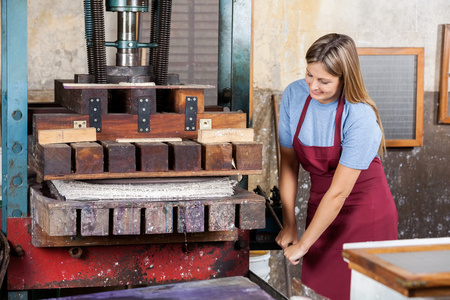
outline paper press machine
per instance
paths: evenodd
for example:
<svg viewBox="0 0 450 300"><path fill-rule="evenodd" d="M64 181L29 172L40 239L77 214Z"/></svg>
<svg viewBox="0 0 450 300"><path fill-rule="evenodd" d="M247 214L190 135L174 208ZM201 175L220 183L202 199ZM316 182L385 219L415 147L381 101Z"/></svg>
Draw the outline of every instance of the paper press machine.
<svg viewBox="0 0 450 300"><path fill-rule="evenodd" d="M204 92L212 86L181 84L176 75L167 74L168 52L172 1L160 0L150 1L84 0L88 74L75 74L73 79L55 80L55 104L29 106L28 166L31 171L28 179L29 191L29 215L21 218L8 218L8 237L12 250L7 280L8 291L61 288L159 284L233 276L246 276L249 266L249 230L265 227L265 199L239 186L239 177L261 173L262 167L262 144L254 141L253 130L248 127L247 112L205 110ZM117 13L117 42L104 41L104 10ZM150 43L141 43L137 35L140 14L150 12L152 19ZM107 67L105 50L108 46L117 48L116 65ZM148 65L141 65L142 48L148 49Z"/></svg>

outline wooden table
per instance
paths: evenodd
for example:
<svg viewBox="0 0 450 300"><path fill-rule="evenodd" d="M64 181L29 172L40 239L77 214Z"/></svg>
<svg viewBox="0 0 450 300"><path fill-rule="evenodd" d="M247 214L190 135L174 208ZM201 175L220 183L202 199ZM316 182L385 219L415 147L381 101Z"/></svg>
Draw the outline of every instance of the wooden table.
<svg viewBox="0 0 450 300"><path fill-rule="evenodd" d="M349 262L349 266L352 270L351 293L351 299L450 299L450 238L437 238L433 239L420 239L362 243L344 244L343 257Z"/></svg>

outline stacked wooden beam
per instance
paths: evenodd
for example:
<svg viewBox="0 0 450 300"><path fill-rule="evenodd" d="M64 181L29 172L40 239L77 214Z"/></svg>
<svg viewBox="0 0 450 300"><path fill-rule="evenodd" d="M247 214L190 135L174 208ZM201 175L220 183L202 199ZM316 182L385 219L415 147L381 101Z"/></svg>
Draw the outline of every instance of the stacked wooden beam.
<svg viewBox="0 0 450 300"><path fill-rule="evenodd" d="M262 144L254 141L253 130L246 128L246 114L237 112L206 112L204 108L204 86L155 86L151 84L78 84L71 81L55 80L55 101L66 108L67 113L58 108L53 114L51 109L29 115L32 122L29 151L29 165L37 174L37 181L45 186L48 180L75 180L162 177L176 178L198 176L203 177L259 174L262 170ZM235 196L218 199L172 200L150 201L145 199L98 201L67 201L55 191L50 195L44 196L41 187L31 189L31 204L34 221L34 244L41 246L55 245L54 237L80 237L137 236L159 234L190 233L232 231L236 228L251 229L264 227L265 202L263 198L252 193L238 189ZM169 95L164 106L167 111L161 112L156 107L156 89L167 89Z"/></svg>

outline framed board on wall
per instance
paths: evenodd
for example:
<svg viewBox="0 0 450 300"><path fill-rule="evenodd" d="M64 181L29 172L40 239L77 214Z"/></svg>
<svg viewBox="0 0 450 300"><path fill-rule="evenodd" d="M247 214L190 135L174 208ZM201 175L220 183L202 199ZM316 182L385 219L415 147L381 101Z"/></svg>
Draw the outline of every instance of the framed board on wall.
<svg viewBox="0 0 450 300"><path fill-rule="evenodd" d="M443 27L443 38L441 63L440 82L440 89L439 110L439 114L438 119L439 123L450 123L450 119L449 102L450 99L449 94L449 79L450 77L449 72L449 68L450 60L449 62L450 50L450 24L444 24Z"/></svg>
<svg viewBox="0 0 450 300"><path fill-rule="evenodd" d="M424 91L424 48L358 48L358 52L362 73L367 91L377 105L385 134L387 147L409 147L422 146L423 142L423 113Z"/></svg>

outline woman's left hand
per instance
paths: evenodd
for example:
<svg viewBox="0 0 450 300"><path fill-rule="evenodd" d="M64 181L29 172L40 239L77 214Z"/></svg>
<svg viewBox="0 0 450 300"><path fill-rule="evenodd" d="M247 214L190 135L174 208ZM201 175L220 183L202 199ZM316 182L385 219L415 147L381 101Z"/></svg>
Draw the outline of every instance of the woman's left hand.
<svg viewBox="0 0 450 300"><path fill-rule="evenodd" d="M284 255L289 261L292 265L297 265L300 261L300 260L308 251L308 249L305 249L300 243L296 243L286 248L284 248Z"/></svg>

